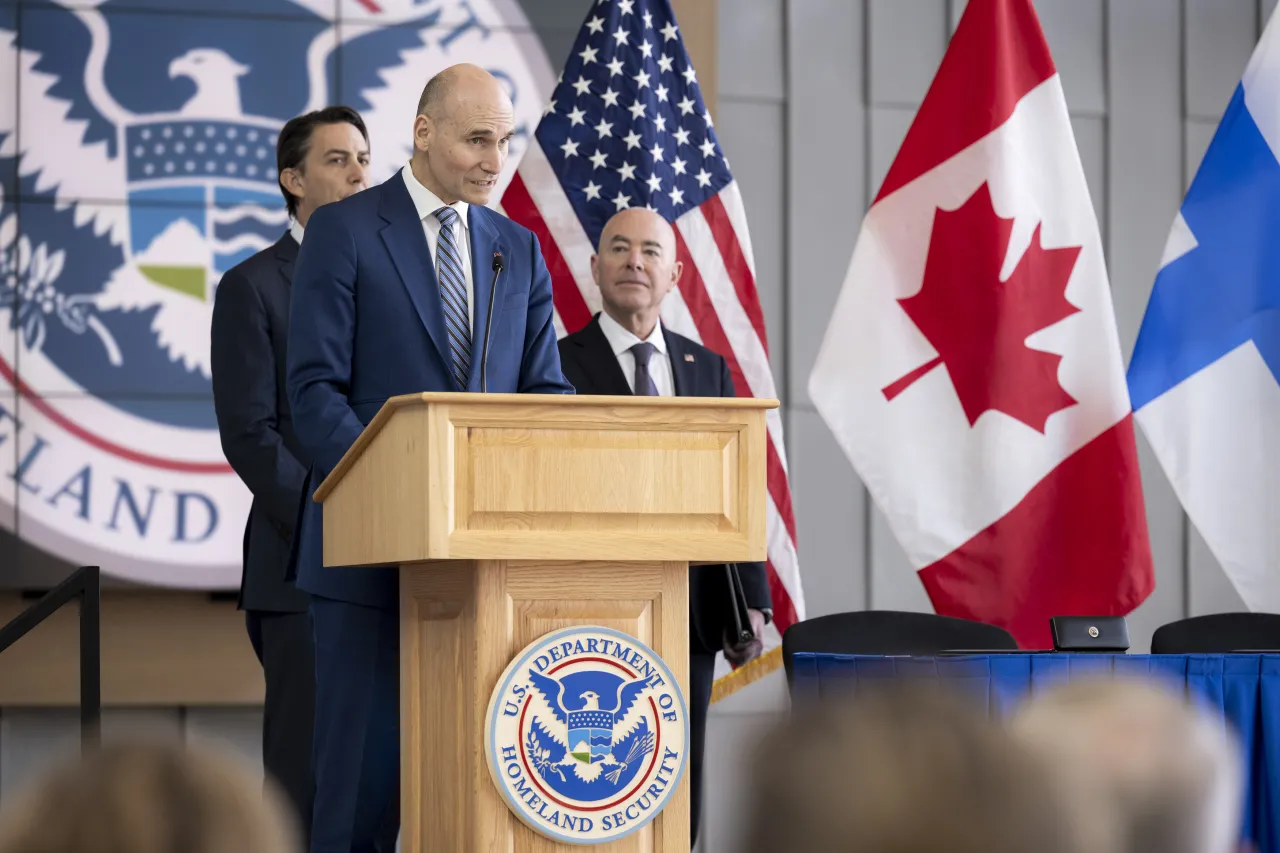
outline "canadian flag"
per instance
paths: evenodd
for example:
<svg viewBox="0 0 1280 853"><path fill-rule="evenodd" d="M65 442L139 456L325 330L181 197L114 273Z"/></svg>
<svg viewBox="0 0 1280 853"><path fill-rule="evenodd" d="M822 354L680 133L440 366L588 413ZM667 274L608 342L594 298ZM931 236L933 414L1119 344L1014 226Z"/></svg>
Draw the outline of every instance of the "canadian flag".
<svg viewBox="0 0 1280 853"><path fill-rule="evenodd" d="M970 0L930 88L862 227L845 281L809 383L811 397L903 545L938 613L994 623L1010 631L1023 648L1049 648L1051 615L1126 615L1152 591L1154 581L1132 418L1099 230L1074 140L1061 83L1030 0Z"/></svg>

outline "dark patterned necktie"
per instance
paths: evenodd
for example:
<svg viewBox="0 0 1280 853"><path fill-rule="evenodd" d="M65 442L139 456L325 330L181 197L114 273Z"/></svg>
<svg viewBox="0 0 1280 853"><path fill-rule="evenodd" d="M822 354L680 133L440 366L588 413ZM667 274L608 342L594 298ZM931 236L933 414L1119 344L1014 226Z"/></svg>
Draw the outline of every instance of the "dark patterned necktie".
<svg viewBox="0 0 1280 853"><path fill-rule="evenodd" d="M648 342L640 342L630 347L635 359L634 386L634 396L655 396L659 395L649 369L650 359L655 350L655 346Z"/></svg>

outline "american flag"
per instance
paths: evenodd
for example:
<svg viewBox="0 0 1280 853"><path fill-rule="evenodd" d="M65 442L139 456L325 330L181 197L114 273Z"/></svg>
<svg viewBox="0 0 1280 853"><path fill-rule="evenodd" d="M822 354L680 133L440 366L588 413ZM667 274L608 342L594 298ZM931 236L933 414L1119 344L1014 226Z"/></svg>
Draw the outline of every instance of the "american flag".
<svg viewBox="0 0 1280 853"><path fill-rule="evenodd" d="M656 211L675 225L678 257L685 268L677 288L663 302L662 323L727 358L738 396L776 397L744 205L716 136L669 0L599 0L589 13L531 142L500 202L505 214L536 233L553 280L557 328L560 335L582 328L601 307L588 264L606 221L619 210L640 205ZM776 409L768 413L768 569L776 629L779 633L804 615L781 419Z"/></svg>

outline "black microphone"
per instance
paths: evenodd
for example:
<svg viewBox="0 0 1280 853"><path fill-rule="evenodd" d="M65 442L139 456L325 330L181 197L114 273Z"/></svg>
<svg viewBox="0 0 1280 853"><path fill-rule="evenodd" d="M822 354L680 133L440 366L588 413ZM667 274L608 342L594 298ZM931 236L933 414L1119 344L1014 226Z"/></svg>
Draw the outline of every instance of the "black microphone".
<svg viewBox="0 0 1280 853"><path fill-rule="evenodd" d="M503 258L500 251L494 251L491 267L493 272L490 295L487 308L485 332L482 348L481 365L481 379L482 393L487 393L487 356L492 319L492 315L498 277L504 266Z"/></svg>

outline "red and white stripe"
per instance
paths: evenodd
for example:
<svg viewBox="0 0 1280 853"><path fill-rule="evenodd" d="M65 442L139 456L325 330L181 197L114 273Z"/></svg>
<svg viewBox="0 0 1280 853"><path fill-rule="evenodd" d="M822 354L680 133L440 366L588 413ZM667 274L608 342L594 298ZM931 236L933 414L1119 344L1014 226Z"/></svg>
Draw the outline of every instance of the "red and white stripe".
<svg viewBox="0 0 1280 853"><path fill-rule="evenodd" d="M663 301L662 320L670 329L697 341L727 359L738 396L776 399L776 389L770 368L766 330L755 280L755 268L744 206L735 181L673 223L677 236L677 253L685 268L678 288ZM594 248L535 137L501 199L503 212L535 233L552 277L557 329L560 335L581 329L600 308L599 294L588 265ZM777 634L805 616L795 540L795 528L780 414L776 408L768 413L767 485L768 572Z"/></svg>

